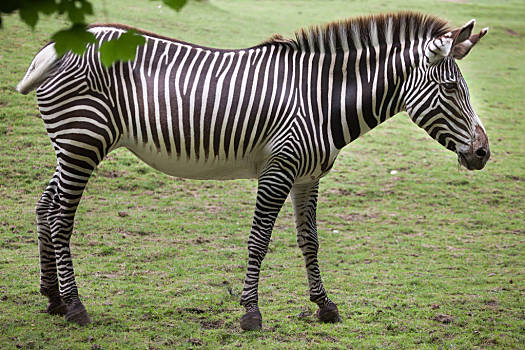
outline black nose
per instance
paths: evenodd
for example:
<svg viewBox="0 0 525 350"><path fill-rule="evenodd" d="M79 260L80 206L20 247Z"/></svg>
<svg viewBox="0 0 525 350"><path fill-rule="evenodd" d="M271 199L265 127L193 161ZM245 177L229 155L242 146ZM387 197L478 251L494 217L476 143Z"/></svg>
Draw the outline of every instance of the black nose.
<svg viewBox="0 0 525 350"><path fill-rule="evenodd" d="M481 158L485 157L487 154L487 150L485 148L481 147L482 148L478 148L475 153L476 155L477 156Z"/></svg>

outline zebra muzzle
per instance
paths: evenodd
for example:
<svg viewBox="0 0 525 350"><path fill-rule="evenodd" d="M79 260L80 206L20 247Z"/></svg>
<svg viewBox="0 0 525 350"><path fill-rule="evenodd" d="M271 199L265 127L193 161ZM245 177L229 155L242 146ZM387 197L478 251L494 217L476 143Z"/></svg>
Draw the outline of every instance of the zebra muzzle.
<svg viewBox="0 0 525 350"><path fill-rule="evenodd" d="M490 150L487 136L485 132L482 127L478 125L475 129L475 139L469 147L463 150L457 150L458 158L459 163L463 166L469 170L482 170L490 157Z"/></svg>

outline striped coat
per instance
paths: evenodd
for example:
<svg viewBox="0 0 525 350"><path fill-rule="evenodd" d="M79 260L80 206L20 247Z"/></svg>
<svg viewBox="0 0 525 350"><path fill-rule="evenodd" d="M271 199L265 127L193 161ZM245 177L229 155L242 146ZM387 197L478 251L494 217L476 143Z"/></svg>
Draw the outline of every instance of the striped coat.
<svg viewBox="0 0 525 350"><path fill-rule="evenodd" d="M138 48L134 61L116 63L106 69L99 60L98 47L105 41L117 38L130 28L122 25L96 25L89 29L98 39L81 57L70 53L58 58L51 42L36 55L18 89L23 94L35 89L41 115L57 156L57 169L37 205L41 276L41 292L49 298L48 312L65 314L67 320L80 324L88 323L90 319L78 295L69 247L75 213L90 174L111 150L124 146L151 166L169 175L198 179L258 178L258 189L254 218L248 243L249 259L241 303L247 310L241 321L242 329L259 329L263 321L258 306L258 282L261 263L267 251L274 222L287 196L291 195L295 211L298 241L306 262L311 300L319 305L318 318L326 323L340 320L336 305L328 297L322 283L317 257L318 245L315 217L319 179L329 172L341 148L399 112L406 110L413 121L445 147L457 153L459 162L470 169L482 169L490 155L486 133L469 100L468 89L454 60L464 57L487 31L472 35L474 20L455 30L438 18L412 13L401 13L353 19L298 31L294 40L276 36L257 46L236 51L203 47L140 31L147 44Z"/></svg>

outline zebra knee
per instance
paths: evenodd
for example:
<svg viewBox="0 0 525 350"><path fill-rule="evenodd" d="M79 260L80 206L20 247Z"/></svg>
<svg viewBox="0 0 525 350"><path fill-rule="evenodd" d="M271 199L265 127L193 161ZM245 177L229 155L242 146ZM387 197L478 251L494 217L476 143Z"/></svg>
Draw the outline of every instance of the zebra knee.
<svg viewBox="0 0 525 350"><path fill-rule="evenodd" d="M49 195L48 193L44 193L38 201L35 207L35 212L38 220L39 219L45 217L49 209L51 208L53 200L52 199Z"/></svg>
<svg viewBox="0 0 525 350"><path fill-rule="evenodd" d="M50 209L52 208L52 199L46 194L44 194L37 203L35 209L36 216L37 222L37 232L40 250L40 252L49 252L55 254L52 248L51 236L51 232L48 218Z"/></svg>
<svg viewBox="0 0 525 350"><path fill-rule="evenodd" d="M313 239L309 236L299 234L298 236L297 234L297 243L302 252L305 256L309 255L313 255L317 256L319 245L318 241L315 239Z"/></svg>

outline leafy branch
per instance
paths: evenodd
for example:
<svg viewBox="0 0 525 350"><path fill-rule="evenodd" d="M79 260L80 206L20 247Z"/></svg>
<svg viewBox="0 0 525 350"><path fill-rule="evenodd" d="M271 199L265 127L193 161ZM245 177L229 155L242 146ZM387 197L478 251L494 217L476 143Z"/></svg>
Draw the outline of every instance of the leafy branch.
<svg viewBox="0 0 525 350"><path fill-rule="evenodd" d="M0 29L3 26L2 15L12 13L18 11L21 20L33 29L34 29L39 20L42 15L50 15L57 14L61 16L65 16L72 25L68 28L62 29L52 35L51 38L55 43L55 48L59 57L69 51L80 55L85 52L87 45L95 42L95 37L91 32L87 31L86 16L93 15L93 6L89 0L0 0ZM123 61L134 60L137 46L144 45L145 39L135 31L131 30L121 35L121 37L103 43L99 49L102 63L107 67L111 66L115 61ZM186 4L188 0L160 0L167 6L179 12Z"/></svg>

